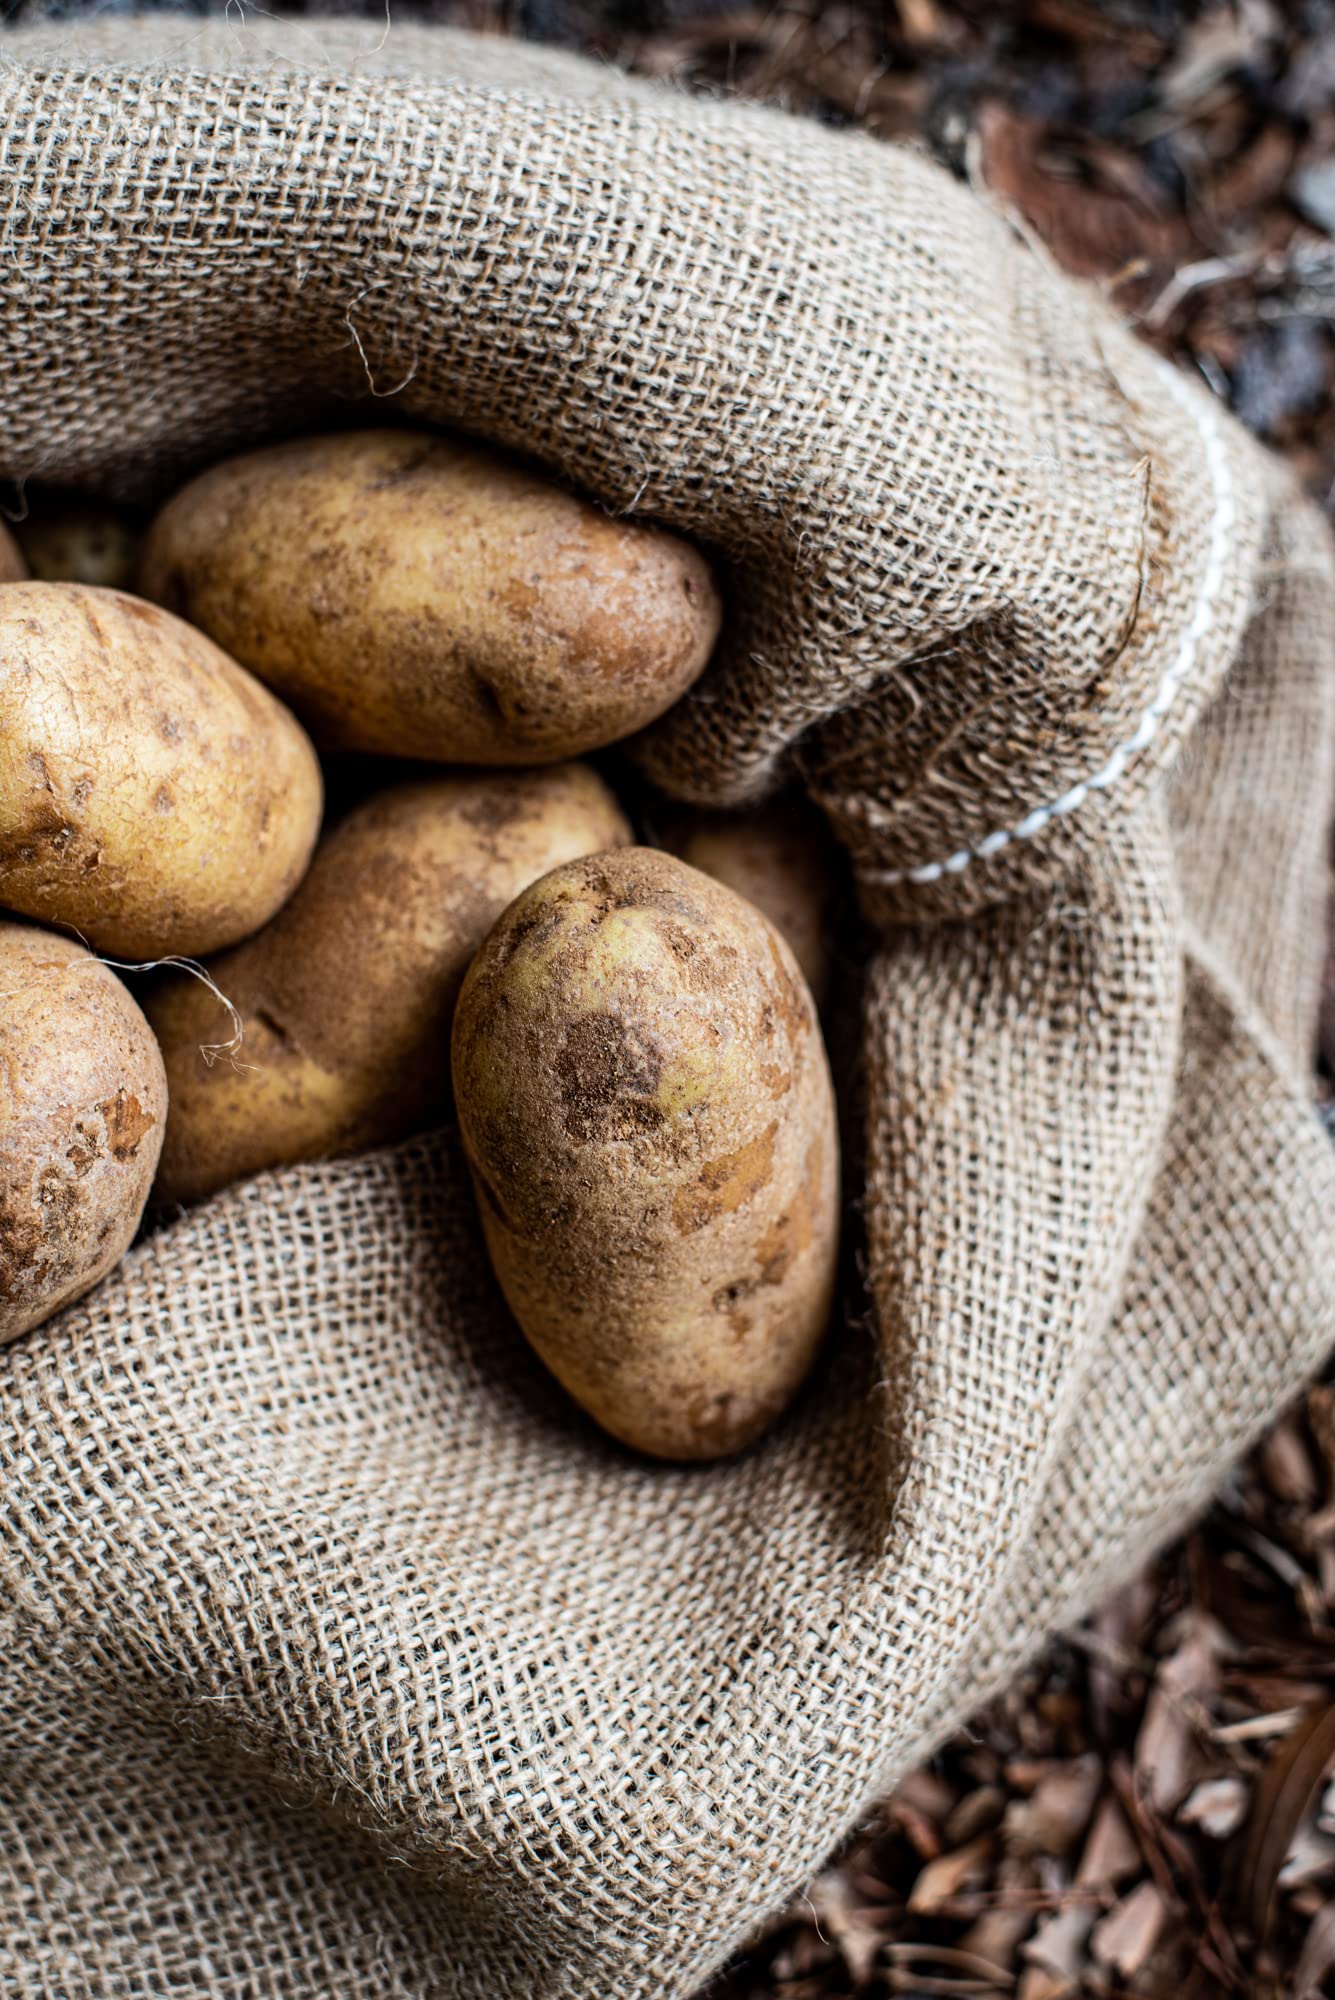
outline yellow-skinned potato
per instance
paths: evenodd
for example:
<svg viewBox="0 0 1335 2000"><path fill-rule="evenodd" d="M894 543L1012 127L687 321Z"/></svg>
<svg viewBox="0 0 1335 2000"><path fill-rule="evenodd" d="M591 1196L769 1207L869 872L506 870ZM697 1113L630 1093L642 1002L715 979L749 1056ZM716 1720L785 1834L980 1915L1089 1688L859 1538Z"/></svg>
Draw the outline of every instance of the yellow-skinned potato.
<svg viewBox="0 0 1335 2000"><path fill-rule="evenodd" d="M18 544L3 522L0 522L0 585L23 580L28 576L27 567Z"/></svg>
<svg viewBox="0 0 1335 2000"><path fill-rule="evenodd" d="M122 512L102 502L78 496L51 493L31 496L28 513L17 534L32 577L42 581L70 581L104 587L126 589L132 586L137 565L140 537Z"/></svg>
<svg viewBox="0 0 1335 2000"><path fill-rule="evenodd" d="M222 1059L209 1066L199 1051L227 1034L218 1002L198 981L178 975L150 996L146 1009L165 1054L172 1109L155 1194L161 1202L193 1202L263 1168L385 1144L448 1115L449 1018L469 961L493 920L526 884L567 858L629 841L630 830L609 790L587 765L566 765L533 772L451 776L400 784L367 799L322 840L304 884L274 922L255 938L210 962L211 976L242 1016L241 1069Z"/></svg>
<svg viewBox="0 0 1335 2000"><path fill-rule="evenodd" d="M203 636L157 607L120 592L72 584L29 582L0 588L0 906L49 924L70 927L101 951L130 960L208 953L240 939L268 921L304 874L320 823L321 781L315 754L295 719L270 693Z"/></svg>
<svg viewBox="0 0 1335 2000"><path fill-rule="evenodd" d="M73 941L25 924L0 921L0 1342L16 1337L89 1290L124 1255L142 1215L162 1141L167 1099L162 1059L142 1012L115 974Z"/></svg>
<svg viewBox="0 0 1335 2000"><path fill-rule="evenodd" d="M838 1150L833 1095L814 1005L786 943L763 915L723 886L660 851L632 848L563 866L533 885L503 914L470 967L454 1018L453 1059L456 1102L494 1268L520 1326L561 1383L609 1432L639 1450L668 1459L716 1458L748 1445L785 1406L809 1368L829 1316L837 1252Z"/></svg>
<svg viewBox="0 0 1335 2000"><path fill-rule="evenodd" d="M703 669L717 633L720 607L708 564L696 549L666 532L617 520L504 456L422 432L369 431L284 444L224 462L193 481L165 506L149 530L141 571L143 592L196 624L293 704L323 748L379 752L453 763L533 765L571 757L629 734L662 713Z"/></svg>
<svg viewBox="0 0 1335 2000"><path fill-rule="evenodd" d="M775 924L791 947L818 1007L823 1007L829 989L832 911L838 884L836 849L823 816L801 796L793 794L750 811L727 813L689 813L668 822L662 840L668 851L744 896Z"/></svg>

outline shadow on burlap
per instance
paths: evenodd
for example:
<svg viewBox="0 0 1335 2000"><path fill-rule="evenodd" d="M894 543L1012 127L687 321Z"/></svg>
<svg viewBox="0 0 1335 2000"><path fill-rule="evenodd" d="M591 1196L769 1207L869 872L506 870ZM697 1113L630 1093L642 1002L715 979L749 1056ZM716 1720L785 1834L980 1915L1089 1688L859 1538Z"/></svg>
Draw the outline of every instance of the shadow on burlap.
<svg viewBox="0 0 1335 2000"><path fill-rule="evenodd" d="M915 156L757 110L691 101L555 55L450 34L154 18L0 39L1 471L147 497L227 449L313 422L424 419L523 448L606 502L700 536L725 562L734 610L723 650L699 688L636 747L644 768L679 797L737 803L799 771L851 852L876 937L865 1014L867 1286L797 1411L743 1461L690 1472L632 1462L562 1403L499 1309L449 1135L356 1162L265 1177L151 1237L92 1298L0 1355L4 1627L0 1984L23 1995L661 1996L686 1993L813 1870L873 1796L1186 1517L1335 1339L1335 1176L1306 1097L1330 769L1332 570L1321 523L1203 390L1170 372L981 203Z"/></svg>

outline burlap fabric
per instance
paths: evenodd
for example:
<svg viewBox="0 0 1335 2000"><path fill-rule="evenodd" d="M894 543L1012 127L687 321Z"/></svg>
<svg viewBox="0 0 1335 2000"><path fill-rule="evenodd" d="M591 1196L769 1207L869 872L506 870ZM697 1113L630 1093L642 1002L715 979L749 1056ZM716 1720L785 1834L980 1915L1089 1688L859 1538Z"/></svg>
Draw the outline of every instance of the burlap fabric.
<svg viewBox="0 0 1335 2000"><path fill-rule="evenodd" d="M563 1404L498 1310L452 1139L249 1184L149 1239L96 1296L0 1356L4 1632L0 1987L41 1996L660 1996L684 1994L817 1865L868 1801L1001 1682L1024 1652L1177 1528L1335 1338L1335 1177L1306 1088L1330 769L1332 570L1321 526L1200 386L1172 374L984 204L913 155L753 109L691 101L558 57L453 35L157 19L0 41L0 470L147 494L228 448L312 421L422 418L523 447L607 502L702 537L726 562L734 610L723 653L698 690L639 747L646 768L682 797L740 801L799 769L851 850L877 936L865 1007L867 1310L851 1309L800 1409L744 1461L689 1472L632 1462Z"/></svg>

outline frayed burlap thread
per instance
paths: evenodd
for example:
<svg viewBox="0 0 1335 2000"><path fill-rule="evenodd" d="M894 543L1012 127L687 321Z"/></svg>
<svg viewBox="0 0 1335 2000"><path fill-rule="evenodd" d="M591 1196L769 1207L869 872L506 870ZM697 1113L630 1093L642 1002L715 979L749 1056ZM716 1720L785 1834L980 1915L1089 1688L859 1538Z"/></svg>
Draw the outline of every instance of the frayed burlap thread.
<svg viewBox="0 0 1335 2000"><path fill-rule="evenodd" d="M637 1463L602 1439L554 1390L498 1306L452 1137L248 1184L151 1236L93 1297L0 1354L0 1987L30 2000L357 1995L654 2000L687 1993L811 1873L872 1798L1197 1509L1232 1461L1335 1341L1335 1174L1307 1098L1331 772L1334 581L1323 525L1200 386L1172 373L988 207L914 155L751 108L693 101L562 56L442 32L162 18L30 30L0 38L0 472L151 498L224 451L311 423L410 420L463 428L530 453L615 508L667 522L717 551L733 606L722 649L698 688L634 748L645 770L681 798L738 803L799 773L850 850L873 934L863 1019L867 1281L791 1418L740 1462L688 1471Z"/></svg>

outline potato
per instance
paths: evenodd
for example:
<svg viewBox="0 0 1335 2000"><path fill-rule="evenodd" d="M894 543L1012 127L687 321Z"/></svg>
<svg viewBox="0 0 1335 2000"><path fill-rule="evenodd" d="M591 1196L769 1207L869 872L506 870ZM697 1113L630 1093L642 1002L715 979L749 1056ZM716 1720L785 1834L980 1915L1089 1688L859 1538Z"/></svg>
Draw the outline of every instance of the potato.
<svg viewBox="0 0 1335 2000"><path fill-rule="evenodd" d="M71 581L105 587L128 588L134 580L140 537L124 513L98 501L76 496L53 493L33 495L18 537L32 576L41 581Z"/></svg>
<svg viewBox="0 0 1335 2000"><path fill-rule="evenodd" d="M703 669L719 627L719 603L708 565L695 549L665 532L611 518L552 482L495 453L421 432L370 431L287 443L222 463L184 488L150 525L141 572L142 590L199 626L294 705L322 745L457 763L529 765L561 760L624 736L662 713Z"/></svg>
<svg viewBox="0 0 1335 2000"><path fill-rule="evenodd" d="M0 922L0 1276L0 1342L23 1333L90 1289L116 1264L133 1238L146 1201L162 1142L167 1101L163 1062L144 1016L116 975L73 941L22 923Z"/></svg>
<svg viewBox="0 0 1335 2000"><path fill-rule="evenodd" d="M838 1155L833 1092L814 1006L790 951L771 922L731 891L664 853L637 847L561 866L525 891L495 925L469 970L456 1012L452 1046L456 1102L494 1268L519 1325L564 1387L613 1435L644 1452L670 1459L710 1459L745 1447L780 1413L809 1368L829 1315L836 1268Z"/></svg>
<svg viewBox="0 0 1335 2000"><path fill-rule="evenodd" d="M801 795L793 794L751 811L730 813L694 813L671 819L664 828L663 843L668 851L744 896L769 918L789 943L818 1007L823 1007L829 989L832 921L839 886L837 850L824 818Z"/></svg>
<svg viewBox="0 0 1335 2000"><path fill-rule="evenodd" d="M29 573L19 546L4 524L0 521L0 585L25 579Z"/></svg>
<svg viewBox="0 0 1335 2000"><path fill-rule="evenodd" d="M130 959L211 952L256 930L285 901L305 871L321 818L321 782L314 750L288 710L208 640L157 607L122 593L79 585L29 582L0 589L0 905L50 924L71 927L102 951Z"/></svg>
<svg viewBox="0 0 1335 2000"><path fill-rule="evenodd" d="M367 799L323 839L303 887L265 932L211 962L211 975L242 1016L241 1069L221 1059L208 1066L199 1051L228 1032L217 1000L196 980L177 976L148 999L148 1014L164 1051L171 1092L171 1110L156 1192L159 1201L191 1203L266 1167L388 1143L448 1115L449 1018L469 960L495 917L526 884L562 860L629 841L629 828L604 783L586 766L568 765L537 772L455 776L402 783Z"/></svg>

